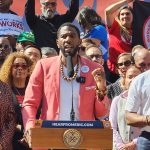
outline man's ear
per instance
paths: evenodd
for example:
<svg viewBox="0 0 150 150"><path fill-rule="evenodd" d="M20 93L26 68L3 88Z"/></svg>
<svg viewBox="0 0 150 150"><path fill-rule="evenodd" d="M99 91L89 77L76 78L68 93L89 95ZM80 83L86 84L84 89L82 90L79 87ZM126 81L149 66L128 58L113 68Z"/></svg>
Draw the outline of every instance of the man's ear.
<svg viewBox="0 0 150 150"><path fill-rule="evenodd" d="M82 41L82 39L79 40L79 45L81 45Z"/></svg>
<svg viewBox="0 0 150 150"><path fill-rule="evenodd" d="M101 64L103 67L104 63L104 59L102 59L102 64Z"/></svg>
<svg viewBox="0 0 150 150"><path fill-rule="evenodd" d="M59 43L58 39L56 39L56 43L58 48L60 48L59 45Z"/></svg>

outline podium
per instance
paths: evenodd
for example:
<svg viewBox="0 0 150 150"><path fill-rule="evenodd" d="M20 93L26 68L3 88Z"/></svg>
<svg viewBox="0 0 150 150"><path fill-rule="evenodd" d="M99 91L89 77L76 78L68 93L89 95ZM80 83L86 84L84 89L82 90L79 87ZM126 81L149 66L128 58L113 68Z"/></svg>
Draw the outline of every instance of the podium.
<svg viewBox="0 0 150 150"><path fill-rule="evenodd" d="M112 148L112 130L109 121L77 121L73 122L67 121L43 121L45 122L38 120L35 124L35 128L31 128L31 148L35 148L60 149L92 149L104 149L111 150Z"/></svg>

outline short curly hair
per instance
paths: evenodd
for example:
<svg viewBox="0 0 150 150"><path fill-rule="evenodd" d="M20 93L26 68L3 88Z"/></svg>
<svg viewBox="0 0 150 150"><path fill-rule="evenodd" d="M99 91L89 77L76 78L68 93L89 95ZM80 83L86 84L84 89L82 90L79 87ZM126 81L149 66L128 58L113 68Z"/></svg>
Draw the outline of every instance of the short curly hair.
<svg viewBox="0 0 150 150"><path fill-rule="evenodd" d="M9 54L5 60L0 70L0 80L10 85L11 87L12 85L12 74L11 70L12 72L12 67L13 63L16 58L21 58L25 59L26 62L28 67L29 67L29 76L32 74L30 73L32 68L33 63L31 59L24 54L20 52L15 52L10 54Z"/></svg>

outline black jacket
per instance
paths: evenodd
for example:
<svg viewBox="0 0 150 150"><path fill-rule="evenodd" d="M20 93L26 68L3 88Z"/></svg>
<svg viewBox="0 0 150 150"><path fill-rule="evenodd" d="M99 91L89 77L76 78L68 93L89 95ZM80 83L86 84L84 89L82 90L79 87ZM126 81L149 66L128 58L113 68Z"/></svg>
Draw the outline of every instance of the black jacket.
<svg viewBox="0 0 150 150"><path fill-rule="evenodd" d="M27 22L30 28L34 34L35 36L36 45L39 47L52 47L58 50L56 44L56 33L58 29L63 23L68 22L72 22L75 18L78 12L79 8L79 0L71 0L71 4L69 10L65 13L67 14L59 15L59 14L54 16L52 19L47 19L43 16L42 15L38 16L35 15L35 0L27 0L27 2L25 6L25 14Z"/></svg>

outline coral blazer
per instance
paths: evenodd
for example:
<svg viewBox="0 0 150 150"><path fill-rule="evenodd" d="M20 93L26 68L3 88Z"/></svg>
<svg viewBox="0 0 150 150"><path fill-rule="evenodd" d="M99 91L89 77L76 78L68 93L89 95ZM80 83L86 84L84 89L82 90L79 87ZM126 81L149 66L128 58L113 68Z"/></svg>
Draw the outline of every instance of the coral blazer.
<svg viewBox="0 0 150 150"><path fill-rule="evenodd" d="M22 111L24 126L26 130L32 127L34 127L34 121L36 117L36 113L42 99L42 108L41 115L40 119L45 120L58 120L59 116L59 112L60 90L60 56L55 56L57 57L43 59L39 61L38 62L30 78L25 94L25 98L22 107ZM91 73L94 69L98 68L102 68L102 66L82 57L80 57L80 66L79 70L80 72L80 76L82 76L86 78L86 82L84 83L79 83L80 85L78 107L80 120L95 120L95 116L99 118L108 115L109 101L106 96L102 102L100 102L97 97L95 89L96 85L95 81ZM66 93L67 95L67 90Z"/></svg>

